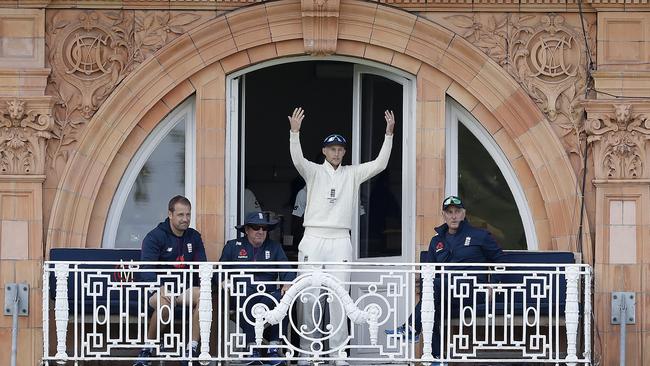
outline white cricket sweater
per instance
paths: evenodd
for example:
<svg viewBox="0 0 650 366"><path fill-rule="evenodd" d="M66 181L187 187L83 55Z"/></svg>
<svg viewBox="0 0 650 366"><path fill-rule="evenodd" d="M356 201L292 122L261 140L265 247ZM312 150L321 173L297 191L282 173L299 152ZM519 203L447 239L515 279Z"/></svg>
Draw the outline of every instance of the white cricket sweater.
<svg viewBox="0 0 650 366"><path fill-rule="evenodd" d="M388 163L392 147L393 136L386 135L380 151L375 160L357 165L340 166L335 170L330 163L325 160L322 164L313 163L304 158L300 143L299 132L290 132L290 154L296 168L306 182L307 192L307 200L303 224L306 229L326 228L351 230L352 225L352 219L359 200L359 188L360 184L376 175L385 169ZM326 230L318 230L325 237L329 237ZM317 230L311 230L312 234Z"/></svg>

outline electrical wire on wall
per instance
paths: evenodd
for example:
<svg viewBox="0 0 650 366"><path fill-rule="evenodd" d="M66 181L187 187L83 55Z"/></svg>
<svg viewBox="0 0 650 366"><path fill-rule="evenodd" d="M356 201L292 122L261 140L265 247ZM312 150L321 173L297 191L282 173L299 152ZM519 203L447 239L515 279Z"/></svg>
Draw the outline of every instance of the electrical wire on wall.
<svg viewBox="0 0 650 366"><path fill-rule="evenodd" d="M588 142L587 136L585 134L584 143L584 148L582 170L582 178L580 196L580 218L577 238L577 242L581 258L584 262L583 243L583 227L585 207L585 194L587 174ZM582 0L578 0L578 8L583 37L587 63L584 100L588 98L590 91L598 92L592 86L594 80L592 74L594 70L594 63L591 55L591 51L585 27L584 15L582 5ZM594 336L597 338L599 348L602 352L603 347L602 340L593 309L590 314L594 330L591 341L591 345L595 345ZM591 249L591 262L592 274L595 277L595 273L593 269L595 265L595 246L592 242ZM596 366L600 365L601 361L600 354L596 353L592 346L592 358ZM591 302L594 303L595 295L595 278L591 283ZM583 119L586 123L587 116L586 111L583 110Z"/></svg>

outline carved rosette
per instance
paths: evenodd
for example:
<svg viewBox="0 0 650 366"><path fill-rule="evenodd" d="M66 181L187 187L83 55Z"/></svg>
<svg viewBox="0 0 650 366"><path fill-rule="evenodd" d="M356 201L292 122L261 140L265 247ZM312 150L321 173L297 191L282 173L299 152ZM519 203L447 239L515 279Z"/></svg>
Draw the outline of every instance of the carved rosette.
<svg viewBox="0 0 650 366"><path fill-rule="evenodd" d="M44 175L46 151L46 143L52 136L52 131L54 124L51 112L51 98L44 98L40 97L32 100L6 99L0 99L0 174L11 175Z"/></svg>
<svg viewBox="0 0 650 366"><path fill-rule="evenodd" d="M589 60L586 54L585 40L579 17L574 15L544 14L508 14L474 13L470 15L455 15L445 16L440 22L464 37L498 63L515 79L536 103L550 122L572 160L576 171L580 171L583 151L580 147L580 141L584 138L582 98L584 98L588 80L587 71ZM586 14L585 21L586 35L591 51L595 52L595 16Z"/></svg>
<svg viewBox="0 0 650 366"><path fill-rule="evenodd" d="M303 32L305 51L312 55L328 55L332 54L336 51L338 35L338 25L340 0L301 0L301 5Z"/></svg>
<svg viewBox="0 0 650 366"><path fill-rule="evenodd" d="M587 106L588 117L585 123L585 131L588 137L588 141L592 146L594 154L595 173L596 179L626 179L649 178L645 168L648 159L646 143L650 138L650 122L648 118L649 113L639 112L634 112L635 104L614 104L610 101L604 102L590 101ZM639 109L647 109L645 103Z"/></svg>

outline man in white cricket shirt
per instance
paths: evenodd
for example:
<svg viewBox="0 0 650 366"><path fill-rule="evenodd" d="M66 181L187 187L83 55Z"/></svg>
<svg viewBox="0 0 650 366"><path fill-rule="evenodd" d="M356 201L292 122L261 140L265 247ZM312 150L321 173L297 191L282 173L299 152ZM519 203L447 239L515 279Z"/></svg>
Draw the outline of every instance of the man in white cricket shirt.
<svg viewBox="0 0 650 366"><path fill-rule="evenodd" d="M395 120L393 111L385 111L386 131L383 144L377 158L372 161L357 165L342 166L341 162L346 152L347 142L343 136L336 134L329 135L324 139L322 149L325 160L322 164L313 163L304 158L299 138L299 132L305 115L303 109L299 107L288 117L290 124L290 154L295 167L306 182L307 194L304 222L305 232L299 246L299 262L348 262L352 260L353 250L350 239L350 230L359 200L359 186L385 169L388 163L392 146ZM330 322L332 329L325 328L323 337L329 341L330 352L319 349L321 345L304 337L301 338L301 349L311 351L309 355L328 353L334 358L345 358L346 354L344 347L348 341L348 330L344 310L335 302L330 304ZM303 307L302 317L304 329L314 338L319 339L316 329L320 326L314 322L315 301L318 297L318 289L313 289L313 296L304 296L308 300ZM344 265L326 265L325 269L334 269L339 271L331 272L349 291L350 272L339 270L348 268ZM348 365L347 361L339 360L335 365ZM306 365L307 361L300 361L298 365ZM301 264L299 268L308 268L306 264Z"/></svg>

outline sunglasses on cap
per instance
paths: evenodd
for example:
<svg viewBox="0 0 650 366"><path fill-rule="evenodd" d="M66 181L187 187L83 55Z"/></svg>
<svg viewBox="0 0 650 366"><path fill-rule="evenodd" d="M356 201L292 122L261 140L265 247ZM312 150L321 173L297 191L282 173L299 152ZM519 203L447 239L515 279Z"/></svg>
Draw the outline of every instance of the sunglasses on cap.
<svg viewBox="0 0 650 366"><path fill-rule="evenodd" d="M327 136L323 141L323 146L335 145L335 144L344 146L348 144L347 143L346 139L342 136L338 134L334 134Z"/></svg>
<svg viewBox="0 0 650 366"><path fill-rule="evenodd" d="M264 231L268 231L268 227L264 225L261 225L251 224L246 226L248 227L254 231L256 231L260 230L260 229Z"/></svg>
<svg viewBox="0 0 650 366"><path fill-rule="evenodd" d="M453 197L448 197L443 203L444 206L451 205L459 205L461 204L461 200L456 197L455 197L451 196Z"/></svg>

